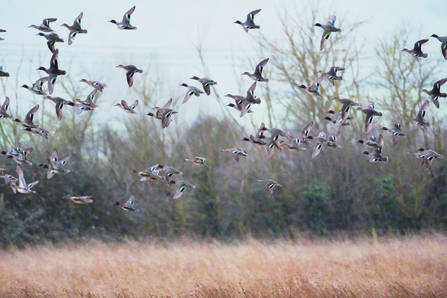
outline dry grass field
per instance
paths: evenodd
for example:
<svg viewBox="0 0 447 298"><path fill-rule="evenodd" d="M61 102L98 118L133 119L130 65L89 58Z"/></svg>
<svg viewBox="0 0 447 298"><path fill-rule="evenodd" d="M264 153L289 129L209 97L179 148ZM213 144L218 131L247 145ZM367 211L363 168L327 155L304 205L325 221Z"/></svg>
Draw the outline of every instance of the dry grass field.
<svg viewBox="0 0 447 298"><path fill-rule="evenodd" d="M417 236L396 239L380 238L377 242L370 239L332 241L326 240L312 241L301 239L297 243L281 242L263 243L256 241L229 245L191 242L187 240L172 244L146 243L107 244L94 242L80 245L67 245L61 248L43 246L25 249L0 252L0 297L447 297L447 237L439 235Z"/></svg>

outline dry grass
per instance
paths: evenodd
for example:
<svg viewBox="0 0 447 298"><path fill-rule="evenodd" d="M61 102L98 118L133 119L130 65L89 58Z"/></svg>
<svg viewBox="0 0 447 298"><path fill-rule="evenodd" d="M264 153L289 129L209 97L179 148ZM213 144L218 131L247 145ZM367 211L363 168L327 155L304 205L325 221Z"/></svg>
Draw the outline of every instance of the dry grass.
<svg viewBox="0 0 447 298"><path fill-rule="evenodd" d="M317 241L300 240L297 244L282 242L266 244L255 241L244 244L223 245L191 242L185 241L165 246L151 243L144 244L140 243L114 244L92 243L61 248L41 247L0 252L0 297L385 297L447 297L447 237L439 235L427 237L411 237L399 239L380 239L376 244L372 240L344 241Z"/></svg>

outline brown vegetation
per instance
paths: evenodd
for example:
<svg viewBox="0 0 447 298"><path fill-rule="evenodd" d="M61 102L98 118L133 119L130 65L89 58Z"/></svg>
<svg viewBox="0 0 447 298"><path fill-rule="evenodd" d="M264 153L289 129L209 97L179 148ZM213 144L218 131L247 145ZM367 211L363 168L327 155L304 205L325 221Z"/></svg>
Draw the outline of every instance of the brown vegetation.
<svg viewBox="0 0 447 298"><path fill-rule="evenodd" d="M447 295L447 272L446 251L447 237L439 235L422 237L418 236L393 239L380 238L375 241L371 239L331 241L327 240L311 241L301 238L295 243L280 241L267 244L255 241L225 245L217 243L199 243L186 240L174 244L146 243L108 244L94 243L58 248L43 246L21 250L12 250L1 252L0 275L0 297L243 297L439 297Z"/></svg>

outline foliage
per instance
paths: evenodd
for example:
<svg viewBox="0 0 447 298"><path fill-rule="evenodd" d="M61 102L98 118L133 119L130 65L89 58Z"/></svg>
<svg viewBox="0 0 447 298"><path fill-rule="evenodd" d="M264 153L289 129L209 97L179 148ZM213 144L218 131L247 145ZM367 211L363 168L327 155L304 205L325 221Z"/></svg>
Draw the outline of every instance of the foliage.
<svg viewBox="0 0 447 298"><path fill-rule="evenodd" d="M439 64L428 61L417 63L407 54L400 52L404 45L411 44L404 32L398 32L391 40L383 41L376 47L376 56L380 62L374 74L362 74L358 66L361 62L360 49L343 50L355 37L355 30L362 23L340 24L344 34L334 34L323 52L319 52L320 29L309 26L317 21L316 8L293 16L289 11L281 14L283 31L276 41L262 37L254 41L263 58L267 53L271 58L268 67L269 85L258 88L264 92L262 104L267 111L266 126L282 128L296 134L310 121L315 121L313 136L320 131L332 132L340 128L342 149L327 148L315 159L310 159L311 148L304 152L276 152L274 157L267 159L264 148L242 143L242 137L253 134L262 121L253 119L253 127L242 127L232 113L224 112L220 119L203 115L190 125L183 123L181 113L174 115L174 121L167 129L161 129L159 121L142 114L123 116L123 125L118 127L95 120L95 112L78 115L67 107L62 122L41 110L38 116L53 135L48 141L24 131L7 119L0 120L0 149L33 146L32 167L23 166L27 181L40 180L33 195L15 195L2 183L3 199L0 203L0 242L3 246L82 239L93 237L105 240L132 238L178 239L184 236L225 239L251 237L267 238L286 237L294 240L298 234L331 235L344 231L368 232L374 229L379 233L417 231L424 229L446 230L447 199L445 188L446 167L436 160L431 171L425 171L418 161L407 153L422 147L431 148L445 155L443 142L446 138L442 119L431 112L429 130L413 126L406 117L413 118L423 100L421 90L430 86L439 72ZM375 133L387 137L385 152L390 159L389 164L373 164L360 154L364 149L356 141L366 137L363 132L363 113L352 111L354 118L348 127L335 127L323 119L328 109L337 109L335 101L309 96L297 88L302 84L310 85L320 70L326 71L333 65L346 67L346 78L332 87L325 81L322 88L325 95L355 98L363 107L365 98L376 101L377 109L384 111L384 117L376 120ZM183 178L195 185L196 189L188 189L179 200L171 200L177 186L168 187L165 183L140 182L133 169L141 171L157 163L176 167L184 172ZM57 147L60 157L73 155L67 167L72 171L68 174L59 174L47 181L45 172L35 166L46 161L45 153ZM166 103L155 90L162 82L146 77L138 93L141 107L146 110ZM379 131L381 126L390 126L396 119L403 123L407 136L393 147L389 132ZM229 155L219 150L235 146L246 147L250 155L237 162ZM76 206L62 197L67 195L93 195L94 204ZM125 212L111 204L115 201L125 202L132 194L140 213ZM255 179L275 179L283 185L270 199L263 185ZM196 156L206 157L209 169L195 167L183 159ZM74 100L80 93L71 80L66 78L63 86ZM8 174L15 174L15 163L5 160ZM377 89L373 97L367 92L371 87ZM217 92L217 104L222 105L223 101ZM199 56L207 69L199 46Z"/></svg>

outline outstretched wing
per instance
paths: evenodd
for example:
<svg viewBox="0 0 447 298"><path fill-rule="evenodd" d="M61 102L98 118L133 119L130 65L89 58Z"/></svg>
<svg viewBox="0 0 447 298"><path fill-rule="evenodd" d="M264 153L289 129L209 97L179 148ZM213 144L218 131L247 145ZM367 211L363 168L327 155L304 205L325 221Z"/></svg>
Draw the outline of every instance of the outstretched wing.
<svg viewBox="0 0 447 298"><path fill-rule="evenodd" d="M137 107L139 102L138 101L137 99L132 105L128 107L129 109L133 110Z"/></svg>
<svg viewBox="0 0 447 298"><path fill-rule="evenodd" d="M134 201L135 199L133 195L124 203L125 208L126 207L132 207L132 209L134 205Z"/></svg>
<svg viewBox="0 0 447 298"><path fill-rule="evenodd" d="M37 105L30 110L27 114L25 118L25 121L27 121L27 120L32 122L35 114L38 110L39 108L39 104Z"/></svg>
<svg viewBox="0 0 447 298"><path fill-rule="evenodd" d="M429 41L429 39L425 39L417 41L414 45L414 49L418 51L422 51L421 50L422 45Z"/></svg>
<svg viewBox="0 0 447 298"><path fill-rule="evenodd" d="M79 16L74 20L73 26L77 26L75 25L81 26L81 21L83 17L83 12L81 12Z"/></svg>
<svg viewBox="0 0 447 298"><path fill-rule="evenodd" d="M47 158L51 166L56 167L58 164L59 166L58 154L56 149L54 149L52 153L47 157L49 158Z"/></svg>
<svg viewBox="0 0 447 298"><path fill-rule="evenodd" d="M255 73L257 73L261 75L262 75L262 73L263 69L268 62L269 60L269 58L267 58L263 60L256 66Z"/></svg>
<svg viewBox="0 0 447 298"><path fill-rule="evenodd" d="M134 6L126 12L123 17L123 22L125 22L129 23L130 21L131 16L134 11L136 7L137 6Z"/></svg>
<svg viewBox="0 0 447 298"><path fill-rule="evenodd" d="M172 104L173 99L171 98L170 98L167 103L163 106L163 109L169 109L171 104Z"/></svg>
<svg viewBox="0 0 447 298"><path fill-rule="evenodd" d="M28 187L27 186L26 181L25 181L23 172L20 166L18 165L17 164L16 171L18 175L19 185L19 187L24 188Z"/></svg>
<svg viewBox="0 0 447 298"><path fill-rule="evenodd" d="M429 102L430 101L426 100L419 111L417 115L416 120L421 121L423 121L425 117L429 107Z"/></svg>
<svg viewBox="0 0 447 298"><path fill-rule="evenodd" d="M6 97L4 102L2 106L0 107L6 112L10 104L10 100L9 97Z"/></svg>
<svg viewBox="0 0 447 298"><path fill-rule="evenodd" d="M247 18L246 23L254 23L254 19L255 15L259 13L262 10L260 9L256 10L255 10L251 12L247 15Z"/></svg>

